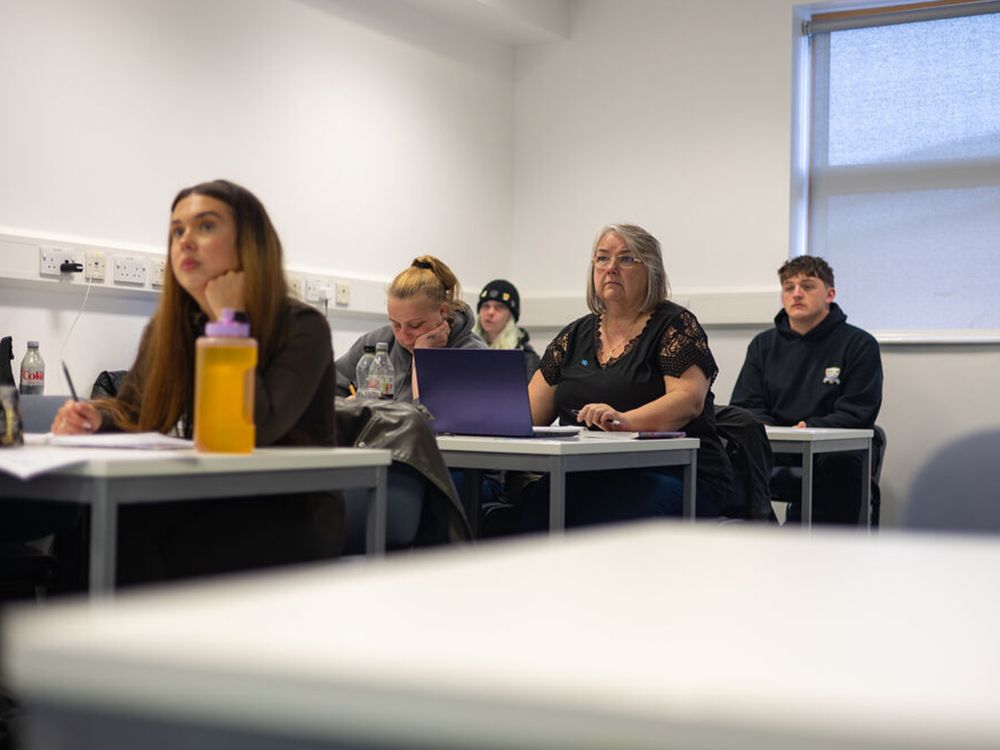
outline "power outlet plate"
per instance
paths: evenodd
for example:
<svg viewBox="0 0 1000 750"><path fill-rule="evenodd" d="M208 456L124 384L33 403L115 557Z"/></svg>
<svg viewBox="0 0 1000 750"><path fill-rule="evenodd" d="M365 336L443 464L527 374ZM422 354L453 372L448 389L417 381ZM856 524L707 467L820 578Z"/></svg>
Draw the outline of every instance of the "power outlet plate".
<svg viewBox="0 0 1000 750"><path fill-rule="evenodd" d="M307 277L305 280L305 301L310 302L317 302L321 301L321 288L325 286L325 285L322 279L314 277Z"/></svg>
<svg viewBox="0 0 1000 750"><path fill-rule="evenodd" d="M302 277L292 274L288 275L288 282L291 293L298 299L303 300L305 299L304 294L304 283Z"/></svg>
<svg viewBox="0 0 1000 750"><path fill-rule="evenodd" d="M46 276L62 276L63 274L60 270L60 265L66 261L75 262L73 251L67 249L48 246L44 246L40 248L39 259L39 275ZM72 274L66 274L68 277Z"/></svg>
<svg viewBox="0 0 1000 750"><path fill-rule="evenodd" d="M335 304L339 306L349 307L351 292L349 283L337 281L335 285Z"/></svg>
<svg viewBox="0 0 1000 750"><path fill-rule="evenodd" d="M166 261L162 259L160 260L155 260L150 262L150 283L152 287L162 288L164 284Z"/></svg>
<svg viewBox="0 0 1000 750"><path fill-rule="evenodd" d="M106 258L104 253L99 251L87 251L85 258L84 271L85 279L92 282L97 281L103 282L106 277Z"/></svg>
<svg viewBox="0 0 1000 750"><path fill-rule="evenodd" d="M120 284L141 285L145 285L147 276L147 269L145 260L131 256L116 256L114 260L114 282Z"/></svg>

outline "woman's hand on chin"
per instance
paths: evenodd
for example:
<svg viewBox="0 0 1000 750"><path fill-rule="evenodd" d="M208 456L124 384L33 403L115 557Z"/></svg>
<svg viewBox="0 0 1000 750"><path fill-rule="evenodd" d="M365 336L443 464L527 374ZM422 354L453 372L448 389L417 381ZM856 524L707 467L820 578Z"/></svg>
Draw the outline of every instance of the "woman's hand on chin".
<svg viewBox="0 0 1000 750"><path fill-rule="evenodd" d="M228 271L210 280L206 285L204 295L207 303L210 308L210 317L214 320L219 320L223 309L232 309L238 311L245 311L245 297L244 290L245 276L243 271Z"/></svg>
<svg viewBox="0 0 1000 750"><path fill-rule="evenodd" d="M441 348L446 347L450 333L450 326L447 320L443 320L441 324L417 337L414 342L413 348Z"/></svg>

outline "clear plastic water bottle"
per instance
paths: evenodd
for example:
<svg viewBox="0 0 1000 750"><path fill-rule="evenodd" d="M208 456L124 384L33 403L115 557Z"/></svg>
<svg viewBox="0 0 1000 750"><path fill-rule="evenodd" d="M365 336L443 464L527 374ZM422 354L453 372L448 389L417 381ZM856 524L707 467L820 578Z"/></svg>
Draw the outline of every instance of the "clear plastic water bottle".
<svg viewBox="0 0 1000 750"><path fill-rule="evenodd" d="M44 391L45 379L45 367L44 362L39 352L39 343L35 341L27 341L27 351L20 365L20 394L27 395L42 395Z"/></svg>
<svg viewBox="0 0 1000 750"><path fill-rule="evenodd" d="M365 398L379 398L379 394L368 387L369 372L373 363L375 358L376 346L373 344L364 345L364 353L357 363L356 370L356 377L355 382L358 389L358 397Z"/></svg>
<svg viewBox="0 0 1000 750"><path fill-rule="evenodd" d="M395 375L394 368L388 356L388 343L381 342L376 345L375 357L368 374L367 387L377 392L377 398L384 400L394 400L394 381Z"/></svg>

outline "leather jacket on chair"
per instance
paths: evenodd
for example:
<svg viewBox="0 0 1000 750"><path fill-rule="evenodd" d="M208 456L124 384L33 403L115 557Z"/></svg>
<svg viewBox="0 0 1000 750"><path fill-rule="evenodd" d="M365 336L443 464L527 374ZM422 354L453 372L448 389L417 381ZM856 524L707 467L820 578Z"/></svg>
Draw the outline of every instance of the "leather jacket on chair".
<svg viewBox="0 0 1000 750"><path fill-rule="evenodd" d="M338 445L348 447L390 449L393 460L406 464L417 471L428 481L430 488L423 509L415 542L416 546L439 544L471 540L471 531L450 475L438 448L435 437L427 418L419 406L403 401L377 401L336 397L335 403L336 432Z"/></svg>

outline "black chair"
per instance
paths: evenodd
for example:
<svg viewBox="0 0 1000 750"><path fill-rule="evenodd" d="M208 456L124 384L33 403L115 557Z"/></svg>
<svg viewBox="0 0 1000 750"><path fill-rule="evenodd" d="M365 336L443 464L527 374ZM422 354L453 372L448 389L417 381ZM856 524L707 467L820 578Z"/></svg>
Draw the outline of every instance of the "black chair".
<svg viewBox="0 0 1000 750"><path fill-rule="evenodd" d="M114 398L117 394L123 379L128 371L126 370L104 370L98 376L93 384L90 396L91 399L104 398Z"/></svg>
<svg viewBox="0 0 1000 750"><path fill-rule="evenodd" d="M773 455L764 427L748 409L730 405L715 405L716 428L733 467L733 496L730 505L722 510L723 517L765 521L773 519L771 504L770 479L773 461Z"/></svg>
<svg viewBox="0 0 1000 750"><path fill-rule="evenodd" d="M880 519L880 476L887 443L886 432L876 424L873 428L871 476L871 501L870 510L872 528L878 528ZM785 503L797 503L801 501L801 492L802 470L797 466L783 466L773 469L771 477L771 492L773 501Z"/></svg>

